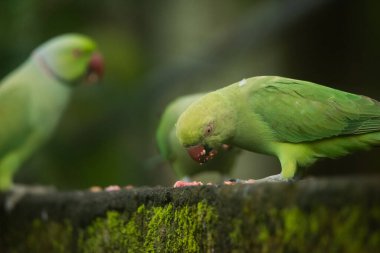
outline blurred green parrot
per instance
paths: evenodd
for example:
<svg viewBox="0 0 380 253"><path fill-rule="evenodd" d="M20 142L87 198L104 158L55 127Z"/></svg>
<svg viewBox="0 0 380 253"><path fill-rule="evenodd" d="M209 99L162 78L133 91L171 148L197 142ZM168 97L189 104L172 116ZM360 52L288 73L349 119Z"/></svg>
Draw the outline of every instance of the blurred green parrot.
<svg viewBox="0 0 380 253"><path fill-rule="evenodd" d="M1 120L0 133L0 191L10 189L12 185L12 178L14 173L31 154L49 139L52 133L69 101L71 93L73 87L82 82L94 83L103 75L103 61L94 41L87 37L79 34L66 34L51 39L34 50L29 58L20 66L3 79L0 84L0 116Z"/></svg>
<svg viewBox="0 0 380 253"><path fill-rule="evenodd" d="M280 174L271 176L257 181L291 181L304 173L300 168L307 168L321 158L335 158L347 155L357 150L364 150L380 145L380 103L368 97L349 93L309 82L274 76L262 76L246 79L223 88L207 94L190 106L178 119L176 132L181 144L186 147L190 156L199 163L205 163L211 158L216 156L221 147L225 144L255 152L276 156L280 161L282 169Z"/></svg>
<svg viewBox="0 0 380 253"><path fill-rule="evenodd" d="M230 172L233 166L235 159L239 152L237 148L231 149L226 145L222 147L222 154L208 163L201 166L190 158L186 151L181 145L176 135L175 124L183 111L192 103L200 98L205 94L194 94L181 97L176 99L169 104L162 115L156 134L156 139L160 153L170 164L176 175L181 179L188 181L190 177L201 172L214 171L221 173L223 176L227 176ZM179 186L194 185L191 183L187 184L187 182L178 181L175 186Z"/></svg>

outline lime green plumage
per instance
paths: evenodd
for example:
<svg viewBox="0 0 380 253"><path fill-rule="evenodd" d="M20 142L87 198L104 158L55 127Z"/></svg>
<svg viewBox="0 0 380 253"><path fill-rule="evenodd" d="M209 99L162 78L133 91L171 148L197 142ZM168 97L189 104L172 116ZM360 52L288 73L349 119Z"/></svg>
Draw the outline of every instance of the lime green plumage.
<svg viewBox="0 0 380 253"><path fill-rule="evenodd" d="M370 98L341 91L304 81L282 78L262 77L254 81L257 87L248 91L248 96L250 96L250 105L262 118L271 128L275 128L274 135L277 140L282 141L296 143L317 140L335 136L358 134L363 134L380 130L380 103ZM285 108L289 113L281 113ZM251 88L247 85L247 89Z"/></svg>
<svg viewBox="0 0 380 253"><path fill-rule="evenodd" d="M217 158L204 165L200 165L193 161L179 142L175 132L175 124L182 112L192 103L204 95L205 94L195 94L178 98L169 104L162 115L156 134L156 139L160 153L169 163L179 178L189 177L201 172L212 171L216 171L224 175L228 175L232 168L235 159L238 153L237 149L222 151L222 154Z"/></svg>
<svg viewBox="0 0 380 253"><path fill-rule="evenodd" d="M341 91L309 82L274 76L263 76L247 79L211 93L204 97L182 114L178 122L177 134L182 144L188 146L199 143L215 146L225 143L240 147L251 151L264 153L278 157L282 167L282 179L294 178L299 167L308 167L320 158L336 158L358 150L368 149L373 146L380 144L380 103L370 98ZM200 135L201 131L193 130L200 129L211 122L214 122L215 126L215 136L206 137ZM199 111L199 108L218 103L218 107L206 112ZM218 143L212 140L219 139Z"/></svg>
<svg viewBox="0 0 380 253"><path fill-rule="evenodd" d="M86 73L88 61L95 49L94 43L84 36L72 34L58 37L38 47L27 61L0 82L0 116L1 120L0 133L0 190L10 189L12 182L12 177L15 172L27 158L49 138L64 110L69 100L71 92L71 86ZM78 62L75 60L76 56L72 57L72 50L88 50Z"/></svg>

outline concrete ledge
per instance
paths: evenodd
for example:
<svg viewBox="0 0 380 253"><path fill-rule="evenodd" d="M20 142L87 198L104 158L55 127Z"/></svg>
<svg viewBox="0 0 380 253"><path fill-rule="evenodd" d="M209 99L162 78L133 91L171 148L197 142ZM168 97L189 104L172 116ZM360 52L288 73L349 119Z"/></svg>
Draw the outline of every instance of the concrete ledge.
<svg viewBox="0 0 380 253"><path fill-rule="evenodd" d="M3 206L5 195L0 195L0 252L199 252L372 252L376 252L380 247L380 177L364 178L309 179L292 184L269 184L222 186L207 186L178 189L168 188L138 188L116 192L62 192L40 195L29 195L23 198L9 214L5 212Z"/></svg>

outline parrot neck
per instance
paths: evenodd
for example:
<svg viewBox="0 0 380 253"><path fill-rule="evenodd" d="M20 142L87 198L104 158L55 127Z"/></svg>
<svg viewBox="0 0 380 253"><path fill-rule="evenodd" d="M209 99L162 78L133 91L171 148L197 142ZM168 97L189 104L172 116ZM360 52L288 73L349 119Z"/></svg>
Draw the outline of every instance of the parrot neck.
<svg viewBox="0 0 380 253"><path fill-rule="evenodd" d="M255 152L258 152L266 154L270 154L271 150L266 143L271 142L270 138L265 141L261 140L266 136L272 136L270 130L261 119L252 109L249 102L250 101L249 94L244 88L248 88L248 86L236 84L234 85L228 86L221 90L228 98L229 101L234 101L229 105L234 108L235 117L236 121L234 122L235 128L234 136L233 137L229 144L244 149Z"/></svg>
<svg viewBox="0 0 380 253"><path fill-rule="evenodd" d="M72 82L71 81L61 76L55 71L50 67L45 58L41 54L35 53L33 56L33 57L37 62L37 63L46 74L59 82L64 84L68 85Z"/></svg>

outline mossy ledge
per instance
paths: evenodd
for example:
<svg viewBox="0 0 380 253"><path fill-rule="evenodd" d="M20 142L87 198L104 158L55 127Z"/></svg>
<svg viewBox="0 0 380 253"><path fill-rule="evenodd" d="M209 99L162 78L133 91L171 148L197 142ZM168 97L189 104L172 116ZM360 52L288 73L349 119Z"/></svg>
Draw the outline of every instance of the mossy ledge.
<svg viewBox="0 0 380 253"><path fill-rule="evenodd" d="M380 177L362 178L308 179L292 184L279 183L269 184L222 186L206 186L177 189L160 187L150 188L137 188L115 192L60 192L41 195L29 195L23 198L11 212L5 212L3 207L6 194L0 195L0 252L309 252L376 252L380 247Z"/></svg>

